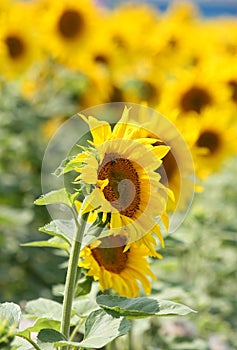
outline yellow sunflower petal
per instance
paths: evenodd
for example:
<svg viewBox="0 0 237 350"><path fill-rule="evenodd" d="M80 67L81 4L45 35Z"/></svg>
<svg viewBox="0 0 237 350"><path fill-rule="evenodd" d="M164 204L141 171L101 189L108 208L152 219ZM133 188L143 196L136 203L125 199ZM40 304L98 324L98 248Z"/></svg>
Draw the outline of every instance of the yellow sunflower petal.
<svg viewBox="0 0 237 350"><path fill-rule="evenodd" d="M153 147L153 151L159 159L160 159L164 158L169 151L170 151L170 147L169 146L159 145L161 146L157 146Z"/></svg>
<svg viewBox="0 0 237 350"><path fill-rule="evenodd" d="M112 135L112 138L121 139L123 138L125 133L126 129L128 126L127 121L128 123L129 112L130 108L128 108L125 106L121 119L118 122L114 127Z"/></svg>
<svg viewBox="0 0 237 350"><path fill-rule="evenodd" d="M157 224L152 228L152 232L154 232L156 234L160 241L162 248L164 248L164 240L162 234L160 230L160 228L158 224Z"/></svg>
<svg viewBox="0 0 237 350"><path fill-rule="evenodd" d="M127 252L124 251L125 246L116 245L120 242L124 245L124 237L120 236L109 236L100 239L101 245L95 247L92 245L89 247L84 248L80 254L81 259L79 265L89 270L87 274L91 276L96 280L98 280L100 288L103 291L109 288L116 290L119 295L130 297L137 297L139 294L139 286L138 282L141 282L145 293L149 294L151 290L151 283L149 277L155 279L156 277L150 269L148 262L146 259L148 255L148 249L143 245L132 244ZM113 243L117 243L114 247Z"/></svg>
<svg viewBox="0 0 237 350"><path fill-rule="evenodd" d="M110 124L104 121L100 121L95 118L91 116L88 117L88 120L84 115L80 114L78 115L89 125L91 134L92 134L94 147L95 146L99 146L100 145L108 139L110 138L111 134L111 129Z"/></svg>

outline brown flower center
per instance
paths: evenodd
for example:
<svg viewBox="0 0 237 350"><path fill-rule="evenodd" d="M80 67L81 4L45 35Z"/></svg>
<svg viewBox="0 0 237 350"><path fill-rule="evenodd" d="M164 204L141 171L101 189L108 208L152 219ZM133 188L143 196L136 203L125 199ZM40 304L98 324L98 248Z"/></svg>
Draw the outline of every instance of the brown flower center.
<svg viewBox="0 0 237 350"><path fill-rule="evenodd" d="M117 34L115 34L112 38L112 40L117 47L120 48L126 49L127 45L125 40L121 35Z"/></svg>
<svg viewBox="0 0 237 350"><path fill-rule="evenodd" d="M232 95L231 96L233 102L237 103L237 80L231 80L229 81L228 82L228 86L230 87Z"/></svg>
<svg viewBox="0 0 237 350"><path fill-rule="evenodd" d="M162 164L164 168L165 172L165 176L162 176L162 173L160 181L165 185L169 185L168 184L171 180L177 168L177 164L176 160L171 151L169 151L162 160L163 164ZM159 170L158 171L159 173Z"/></svg>
<svg viewBox="0 0 237 350"><path fill-rule="evenodd" d="M107 56L106 55L102 53L99 53L95 55L94 58L94 62L97 63L105 65L108 65L109 64L109 60Z"/></svg>
<svg viewBox="0 0 237 350"><path fill-rule="evenodd" d="M97 262L99 266L104 268L109 271L118 274L123 271L126 266L129 251L123 252L125 246L122 237L118 236L112 236L100 239L102 247L98 247L91 250L92 255Z"/></svg>
<svg viewBox="0 0 237 350"><path fill-rule="evenodd" d="M84 27L84 19L82 15L78 12L76 10L70 9L72 10L65 10L62 14L58 22L58 29L61 35L66 39L73 39L79 35L82 31Z"/></svg>
<svg viewBox="0 0 237 350"><path fill-rule="evenodd" d="M203 108L212 103L212 98L208 91L207 91L203 88L197 86L193 86L182 95L180 101L180 106L182 111L184 112L195 111L199 114Z"/></svg>
<svg viewBox="0 0 237 350"><path fill-rule="evenodd" d="M118 102L123 101L123 90L118 87L112 85L112 87L109 99L110 102Z"/></svg>
<svg viewBox="0 0 237 350"><path fill-rule="evenodd" d="M178 40L175 36L171 36L167 43L169 48L174 49L178 47Z"/></svg>
<svg viewBox="0 0 237 350"><path fill-rule="evenodd" d="M211 154L215 153L218 149L221 143L221 141L219 135L214 131L210 130L206 130L201 133L196 143L198 147L203 147L207 148L210 152Z"/></svg>
<svg viewBox="0 0 237 350"><path fill-rule="evenodd" d="M134 217L134 215L139 208L140 204L140 183L138 174L135 168L133 163L128 159L120 158L118 154L115 153L105 154L104 159L98 170L98 179L103 180L108 179L109 181L108 185L104 188L103 192L106 199L123 215L130 217Z"/></svg>
<svg viewBox="0 0 237 350"><path fill-rule="evenodd" d="M10 35L5 38L5 42L7 46L9 56L13 59L17 59L23 55L25 51L25 45L21 38L15 35Z"/></svg>
<svg viewBox="0 0 237 350"><path fill-rule="evenodd" d="M157 171L161 176L160 182L166 186L168 185L175 173L178 167L176 160L171 150L163 157L162 162L162 167L160 167ZM161 141L157 141L153 146L164 145L168 146L167 145L166 143ZM178 176L178 174L175 175Z"/></svg>

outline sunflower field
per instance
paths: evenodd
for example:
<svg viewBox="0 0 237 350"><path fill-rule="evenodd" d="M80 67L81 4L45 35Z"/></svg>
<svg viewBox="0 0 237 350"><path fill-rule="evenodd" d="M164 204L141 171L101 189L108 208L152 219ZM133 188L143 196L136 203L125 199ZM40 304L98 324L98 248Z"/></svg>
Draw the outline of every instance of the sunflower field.
<svg viewBox="0 0 237 350"><path fill-rule="evenodd" d="M163 12L148 1L118 2L109 7L101 0L36 0L28 1L0 0L0 349L25 350L79 349L172 350L237 350L237 282L237 65L237 16L203 17L193 2L175 1ZM72 324L71 344L58 337L56 346L39 338L37 344L24 342L28 333L21 333L22 344L14 339L15 330L8 326L4 314L5 302L19 304L24 315L20 330L30 327L29 332L39 332L41 328L55 328L59 335L57 308L62 299L70 240L49 223L53 214L42 205L59 203L50 197L40 197L44 183L44 166L53 173L66 176L67 188L76 192L75 210L89 222L95 222L93 234L101 240L91 241L81 250L79 265L84 273L76 288L76 297L84 298L89 295L86 306L93 312L97 312L94 299L99 296L103 312L114 312L105 296L133 298L152 297L184 304L198 312L190 313L182 309L172 317L137 317L130 326L124 316L122 329L110 342L87 343L83 338L86 311L77 305L73 313L79 320ZM66 162L61 157L69 141L77 132L81 134L79 153L77 145ZM58 132L78 114L78 130L72 127L58 142ZM126 209L120 208L118 179L124 183L121 191L126 191ZM124 179L129 179L135 189L135 199L130 199L131 190ZM121 307L119 316L128 315L129 310ZM123 235L118 229L127 225L129 229ZM113 231L113 235L104 234L104 228ZM45 321L51 307L50 324ZM113 106L119 109L119 115L113 113ZM41 310L35 303L35 299L40 300ZM142 210L142 215L138 217L137 209ZM138 145L135 152L133 146L135 141ZM154 221L154 216L158 216L160 221ZM57 236L47 241L49 235ZM46 152L52 152L49 160ZM83 202L82 193L88 200Z"/></svg>

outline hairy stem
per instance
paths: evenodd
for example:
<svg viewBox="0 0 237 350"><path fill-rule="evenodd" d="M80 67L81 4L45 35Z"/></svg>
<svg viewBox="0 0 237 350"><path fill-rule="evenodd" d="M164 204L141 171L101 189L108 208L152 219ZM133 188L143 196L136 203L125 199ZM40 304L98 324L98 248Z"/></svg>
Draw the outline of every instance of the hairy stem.
<svg viewBox="0 0 237 350"><path fill-rule="evenodd" d="M61 332L68 340L70 333L70 324L72 305L74 295L75 287L77 276L78 263L81 246L81 243L86 225L88 214L84 214L81 218L79 224L76 217L75 220L77 228L76 233L72 246L69 259L66 279L65 286L63 305L62 319L61 326ZM69 347L63 347L65 350Z"/></svg>

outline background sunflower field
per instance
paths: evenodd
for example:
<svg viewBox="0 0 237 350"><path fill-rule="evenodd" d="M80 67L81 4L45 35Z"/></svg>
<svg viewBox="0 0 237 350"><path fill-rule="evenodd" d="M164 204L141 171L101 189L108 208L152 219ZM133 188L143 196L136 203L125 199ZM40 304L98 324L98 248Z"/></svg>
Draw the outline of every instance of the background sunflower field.
<svg viewBox="0 0 237 350"><path fill-rule="evenodd" d="M53 285L62 283L65 277L64 258L56 250L53 256L47 249L20 247L21 243L39 239L38 227L42 226L50 219L45 208L33 206L33 200L41 194L40 176L42 159L48 142L60 125L74 114L94 105L112 102L131 102L148 106L162 113L173 122L182 134L192 153L197 179L197 191L189 214L178 230L166 238L166 248L163 253L165 259L152 263L152 270L159 280L153 284L153 293L165 299L173 298L191 305L199 313L184 319L136 321L133 328L134 349L191 350L237 350L236 280L237 186L237 8L235 1L227 0L224 17L220 1L210 5L216 17L206 16L210 14L202 1L192 2L139 1L134 3L122 2L82 0L49 1L45 0L25 1L1 0L0 5L0 277L0 302L7 301L21 302L41 296L50 298ZM172 184L176 186L173 159L166 159L167 175ZM125 346L121 337L121 347Z"/></svg>

